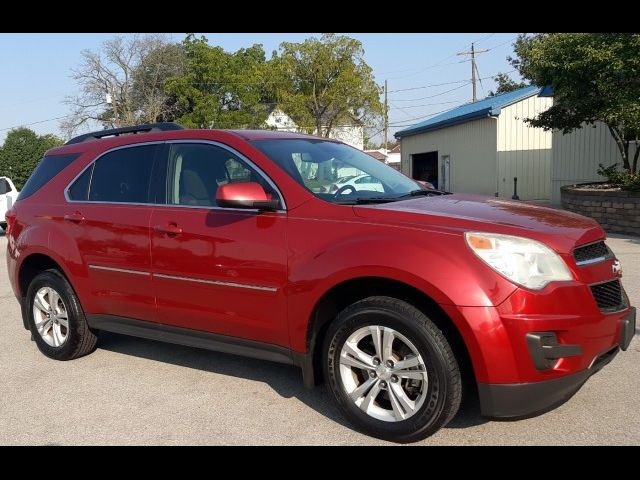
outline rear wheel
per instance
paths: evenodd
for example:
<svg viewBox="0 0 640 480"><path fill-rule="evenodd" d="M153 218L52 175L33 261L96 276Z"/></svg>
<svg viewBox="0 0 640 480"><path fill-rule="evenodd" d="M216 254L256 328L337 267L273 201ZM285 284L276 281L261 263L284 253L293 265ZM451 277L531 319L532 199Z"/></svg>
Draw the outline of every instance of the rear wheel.
<svg viewBox="0 0 640 480"><path fill-rule="evenodd" d="M89 353L95 349L97 338L87 325L85 317L77 297L68 281L56 270L48 270L36 276L30 284L25 299L27 320L33 337L40 351L48 357L58 360L68 360L80 357Z"/></svg>
<svg viewBox="0 0 640 480"><path fill-rule="evenodd" d="M422 312L404 301L387 297L371 297L353 304L340 313L328 331L324 349L324 368L329 387L339 407L351 421L365 433L384 439L400 442L410 442L422 439L434 433L449 422L456 415L461 399L461 378L457 362L444 335Z"/></svg>

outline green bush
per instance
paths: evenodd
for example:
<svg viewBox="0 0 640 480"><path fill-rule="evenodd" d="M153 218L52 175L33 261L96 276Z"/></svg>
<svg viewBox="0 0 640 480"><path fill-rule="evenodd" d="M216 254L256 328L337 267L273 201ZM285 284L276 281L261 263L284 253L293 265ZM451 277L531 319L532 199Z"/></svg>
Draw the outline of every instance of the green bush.
<svg viewBox="0 0 640 480"><path fill-rule="evenodd" d="M640 174L634 174L625 169L621 170L618 169L618 163L606 167L600 163L599 165L598 174L606 178L609 183L624 190L640 191Z"/></svg>

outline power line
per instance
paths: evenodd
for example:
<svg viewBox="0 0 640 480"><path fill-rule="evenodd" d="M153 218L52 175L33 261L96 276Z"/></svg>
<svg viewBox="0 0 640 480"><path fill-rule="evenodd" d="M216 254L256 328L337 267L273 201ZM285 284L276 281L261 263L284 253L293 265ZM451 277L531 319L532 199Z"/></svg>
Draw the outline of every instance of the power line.
<svg viewBox="0 0 640 480"><path fill-rule="evenodd" d="M475 68L475 70L479 81L483 97L485 94L484 87L482 82L482 78L480 76L478 68L476 63Z"/></svg>
<svg viewBox="0 0 640 480"><path fill-rule="evenodd" d="M443 66L450 65L460 62L454 62L444 65L442 63L456 56L456 52L452 54L433 64L406 75L397 77L390 77L391 80L396 79L407 78L421 73L432 68ZM489 38L495 34L491 33L474 42L478 43L485 40ZM383 72L386 73L394 73L392 72ZM397 71L399 72L403 70Z"/></svg>
<svg viewBox="0 0 640 480"><path fill-rule="evenodd" d="M66 115L65 115L48 119L34 122L30 123L17 125L0 129L0 131L5 131L14 129L24 127L40 124L56 120L60 120L68 117L72 115L70 114Z"/></svg>
<svg viewBox="0 0 640 480"><path fill-rule="evenodd" d="M390 93L396 92L409 91L428 88L435 86L458 84L462 83L464 84L468 84L471 82L468 80L461 80L457 81L454 81L441 84L436 84L428 85L397 90L390 90ZM430 95L426 97L415 98L409 99L394 99L394 102L414 101L418 101L423 100L428 98L432 98ZM484 80L489 79L496 78L500 73L494 75L483 77L477 80ZM503 73L508 74L517 71L514 69Z"/></svg>
<svg viewBox="0 0 640 480"><path fill-rule="evenodd" d="M430 117L432 117L441 113L451 110L452 109L445 109L440 111L426 115L412 118L403 120L402 122L412 121L424 119ZM407 126L411 126L415 123L405 124L400 125L402 124L392 123L394 124L390 124L390 126L397 127Z"/></svg>
<svg viewBox="0 0 640 480"><path fill-rule="evenodd" d="M459 81L454 81L436 84L431 84L422 86L406 88L394 90L390 90L389 93L395 93L407 91L412 91L422 89L431 88L433 87L449 85L465 83L469 83L469 80L457 80Z"/></svg>
<svg viewBox="0 0 640 480"><path fill-rule="evenodd" d="M434 64L424 68L417 72L410 74L402 76L389 77L388 79L391 80L407 78L424 72L430 69L443 67L458 64L463 62L457 61L454 62L444 63L440 63ZM451 57L446 57L449 58Z"/></svg>
<svg viewBox="0 0 640 480"><path fill-rule="evenodd" d="M410 117L412 114L406 111L404 108L396 106L397 105L391 104L391 105L395 107L391 110L395 109L399 110L403 113L408 117Z"/></svg>
<svg viewBox="0 0 640 480"><path fill-rule="evenodd" d="M490 51L505 45L508 43L515 41L518 37L518 34L517 36L510 39L495 46L488 48L489 52Z"/></svg>
<svg viewBox="0 0 640 480"><path fill-rule="evenodd" d="M451 89L431 95L423 97L419 99L412 99L412 101L415 101L428 99L433 98L444 95L451 92L458 90L467 86L470 82L467 80L462 84L455 87ZM401 99L394 99L394 102L402 101L406 101L405 100Z"/></svg>
<svg viewBox="0 0 640 480"><path fill-rule="evenodd" d="M44 97L36 99L28 100L13 104L5 105L0 106L0 110L13 108L35 103L49 101L49 100L58 99L65 96L62 94L57 95L48 97Z"/></svg>
<svg viewBox="0 0 640 480"><path fill-rule="evenodd" d="M414 108L430 106L442 105L453 104L460 104L460 101L451 101L447 102L443 102L431 103L417 105L413 105L402 107L395 106L395 107L390 110L398 109L396 110L401 110L409 108ZM392 106L395 104L391 104Z"/></svg>
<svg viewBox="0 0 640 480"><path fill-rule="evenodd" d="M481 39L475 41L476 44L488 39L494 35L496 34L494 33L490 33L490 34L486 36L481 38Z"/></svg>

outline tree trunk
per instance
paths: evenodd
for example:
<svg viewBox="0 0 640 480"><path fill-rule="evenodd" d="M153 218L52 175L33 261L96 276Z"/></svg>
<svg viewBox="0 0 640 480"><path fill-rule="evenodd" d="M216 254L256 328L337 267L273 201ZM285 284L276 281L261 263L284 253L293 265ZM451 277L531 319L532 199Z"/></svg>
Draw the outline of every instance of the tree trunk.
<svg viewBox="0 0 640 480"><path fill-rule="evenodd" d="M314 133L318 136L323 136L322 126L322 122L321 118L317 118L316 121L316 133Z"/></svg>
<svg viewBox="0 0 640 480"><path fill-rule="evenodd" d="M329 138L333 127L333 120L332 120L326 125L325 126L324 138Z"/></svg>
<svg viewBox="0 0 640 480"><path fill-rule="evenodd" d="M638 160L640 152L640 141L636 140L635 143L635 151L633 159L632 170L631 170L634 174L638 173L638 168L637 170L638 164Z"/></svg>
<svg viewBox="0 0 640 480"><path fill-rule="evenodd" d="M629 141L624 141L622 136L617 126L607 125L611 134L615 141L618 148L623 161L623 167L627 170L631 170L628 153L629 145Z"/></svg>

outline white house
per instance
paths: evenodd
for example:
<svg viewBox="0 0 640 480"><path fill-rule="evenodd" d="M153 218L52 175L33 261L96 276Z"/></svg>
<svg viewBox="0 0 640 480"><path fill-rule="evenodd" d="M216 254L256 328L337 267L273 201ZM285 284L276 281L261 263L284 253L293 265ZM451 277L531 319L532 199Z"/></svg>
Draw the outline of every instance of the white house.
<svg viewBox="0 0 640 480"><path fill-rule="evenodd" d="M399 171L401 168L401 145L399 144L387 152L386 163Z"/></svg>
<svg viewBox="0 0 640 480"><path fill-rule="evenodd" d="M340 125L332 128L329 138L339 140L358 149L362 150L364 146L364 131L362 126L356 125ZM273 108L265 121L266 128L274 128L281 131L298 132L300 130L296 123L284 112L278 108Z"/></svg>
<svg viewBox="0 0 640 480"><path fill-rule="evenodd" d="M382 148L380 149L371 149L365 150L363 151L372 157L384 163L386 163L387 159L387 150L386 150Z"/></svg>
<svg viewBox="0 0 640 480"><path fill-rule="evenodd" d="M397 170L400 170L400 165L401 161L400 156L400 146L398 143L393 149L389 150L384 148L368 150L364 150L364 152Z"/></svg>
<svg viewBox="0 0 640 480"><path fill-rule="evenodd" d="M529 126L524 120L533 117L550 107L553 102L551 88L530 86L515 91L460 106L396 133L401 142L401 168L404 173L415 178L435 182L436 186L450 191L491 195L510 198L514 192L514 176L518 179L517 192L520 199L549 201L553 204L560 205L560 186L570 184L604 180L597 174L598 164L609 165L622 162L614 140L605 125L598 123L564 134L560 131L547 131Z"/></svg>
<svg viewBox="0 0 640 480"><path fill-rule="evenodd" d="M295 132L299 131L297 124L285 113L281 110L277 108L273 108L265 121L266 127L276 129L280 131Z"/></svg>

